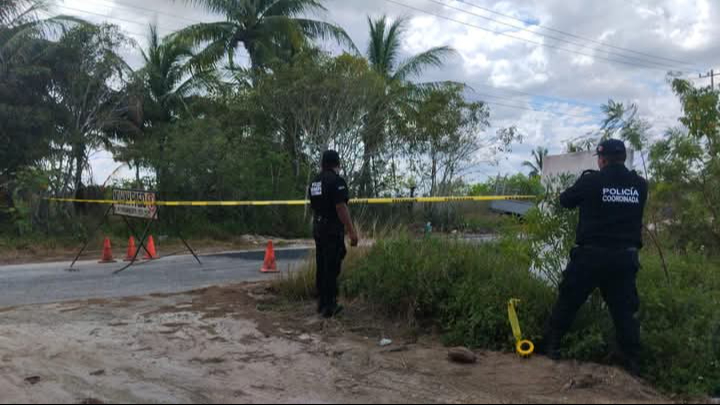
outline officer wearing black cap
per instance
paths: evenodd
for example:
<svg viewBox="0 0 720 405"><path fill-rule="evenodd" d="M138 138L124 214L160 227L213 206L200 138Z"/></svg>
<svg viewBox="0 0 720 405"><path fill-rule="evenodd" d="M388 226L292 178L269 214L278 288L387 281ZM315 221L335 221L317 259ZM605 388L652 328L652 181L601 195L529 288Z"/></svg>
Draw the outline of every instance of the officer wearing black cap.
<svg viewBox="0 0 720 405"><path fill-rule="evenodd" d="M319 296L318 312L326 318L330 318L338 314L343 309L337 303L337 280L340 274L342 262L346 254L345 239L345 232L349 234L352 246L358 246L358 237L352 222L348 206L349 196L348 188L344 179L339 176L340 166L340 158L337 152L330 150L324 153L322 157L322 172L315 177L310 186L308 192L314 214L314 236L316 243L317 272L316 283Z"/></svg>
<svg viewBox="0 0 720 405"><path fill-rule="evenodd" d="M627 152L624 143L618 140L607 140L597 148L599 171L588 171L570 188L561 195L560 200L562 206L568 209L580 208L580 220L577 230L577 245L571 253L571 260L563 276L563 280L559 288L559 297L550 319L545 338L545 354L554 359L558 359L561 341L570 328L578 311L596 289L600 290L612 316L624 362L629 371L637 373L640 348L640 326L636 316L639 306L636 280L639 269L639 251L643 246L642 238L643 216L648 193L647 182L636 173L626 168Z"/></svg>

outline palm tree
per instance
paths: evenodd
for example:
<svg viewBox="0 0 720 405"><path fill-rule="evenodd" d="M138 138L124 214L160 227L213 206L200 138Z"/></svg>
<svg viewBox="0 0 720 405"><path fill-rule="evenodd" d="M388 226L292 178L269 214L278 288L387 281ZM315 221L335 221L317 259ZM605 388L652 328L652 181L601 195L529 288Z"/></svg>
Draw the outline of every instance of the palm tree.
<svg viewBox="0 0 720 405"><path fill-rule="evenodd" d="M442 66L446 58L456 54L452 48L445 46L433 48L404 60L400 60L402 39L406 31L408 20L402 17L390 23L386 15L375 20L368 18L370 37L367 53L367 57L372 69L382 78L385 89L384 93L368 115L368 124L364 135L365 153L361 177L360 191L361 195L372 196L377 192L373 183L376 177L373 161L377 159L378 152L385 143L393 114L399 114L403 103L411 102L426 90L449 84L450 83L412 83L410 80L420 75L428 68Z"/></svg>
<svg viewBox="0 0 720 405"><path fill-rule="evenodd" d="M0 26L12 26L21 21L27 21L27 19L44 6L44 1L36 0L0 0Z"/></svg>
<svg viewBox="0 0 720 405"><path fill-rule="evenodd" d="M187 100L195 91L209 85L208 80L214 79L208 71L193 71L189 62L195 55L190 44L174 38L161 39L156 26L151 26L148 38L149 45L147 51L141 51L145 66L137 73L141 82L145 103L144 108L147 119L158 122L171 122L182 110L187 108Z"/></svg>
<svg viewBox="0 0 720 405"><path fill-rule="evenodd" d="M37 50L37 42L46 38L46 32L54 28L65 28L69 23L80 24L88 23L75 17L65 16L58 16L44 20L37 17L39 12L45 10L48 2L44 0L0 0L0 64L7 65L11 63L27 63L39 55L32 52Z"/></svg>
<svg viewBox="0 0 720 405"><path fill-rule="evenodd" d="M434 48L411 57L404 61L399 61L402 38L406 31L408 18L398 18L388 26L389 21L386 15L374 21L368 17L370 33L370 42L368 47L367 56L372 68L385 79L388 84L403 84L413 77L422 74L428 67L441 67L447 57L454 55L455 51L451 48L446 46Z"/></svg>
<svg viewBox="0 0 720 405"><path fill-rule="evenodd" d="M533 161L527 161L523 162L522 166L531 169L530 176L533 177L537 177L541 175L544 167L544 162L549 153L549 149L542 147L537 147L532 153Z"/></svg>
<svg viewBox="0 0 720 405"><path fill-rule="evenodd" d="M27 63L38 54L32 51L37 51L37 40L42 39L40 34L44 23L36 18L36 12L44 8L44 2L37 0L0 0L0 65L6 69L13 65Z"/></svg>
<svg viewBox="0 0 720 405"><path fill-rule="evenodd" d="M49 140L58 126L62 125L54 115L57 111L48 98L46 88L56 72L54 68L59 60L52 57L52 52L56 49L55 44L48 39L49 30L65 27L67 23L84 23L78 19L62 16L44 20L38 17L38 12L45 8L45 0L0 0L0 122L13 122L15 125L4 125L0 130L0 138L6 146L0 153L0 176L14 171L19 167L33 162L45 156L50 144Z"/></svg>
<svg viewBox="0 0 720 405"><path fill-rule="evenodd" d="M200 91L211 87L216 78L213 71L199 71L192 68L190 61L195 56L190 44L173 37L161 38L155 25L150 25L147 50L141 49L144 66L134 74L134 79L129 86L129 97L128 120L133 123L115 135L125 141L130 146L121 150L127 163L133 162L136 170L136 179L139 184L139 171L141 164L143 141L153 133L153 128L175 121L182 113L189 111L189 100ZM161 151L167 139L157 139ZM168 132L160 130L155 133L163 135Z"/></svg>
<svg viewBox="0 0 720 405"><path fill-rule="evenodd" d="M213 66L227 56L231 65L239 45L243 44L248 53L254 70L263 68L289 46L302 47L306 39L319 40L333 39L354 49L354 45L344 30L337 26L326 22L300 17L309 12L327 11L320 0L185 0L203 7L208 11L226 16L226 21L196 24L179 31L176 36L194 46L204 46L203 50L196 55L194 63L201 66Z"/></svg>

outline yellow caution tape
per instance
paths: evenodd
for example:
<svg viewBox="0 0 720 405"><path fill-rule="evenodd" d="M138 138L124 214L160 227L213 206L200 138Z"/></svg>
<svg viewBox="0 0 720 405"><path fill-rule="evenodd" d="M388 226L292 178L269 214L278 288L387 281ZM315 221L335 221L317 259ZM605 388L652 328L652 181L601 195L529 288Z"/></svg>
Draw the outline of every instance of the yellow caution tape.
<svg viewBox="0 0 720 405"><path fill-rule="evenodd" d="M112 205L116 204L123 205L134 205L157 206L178 207L182 206L201 207L215 206L222 207L249 206L301 206L308 205L310 201L304 200L270 201L139 201L135 200L129 201L102 200L61 198L47 198L47 201L71 203L84 203L91 204ZM350 204L392 204L415 203L437 203L460 202L479 202L496 201L519 200L533 200L537 198L536 196L483 196L481 197L429 197L407 198L386 198L354 199L350 200Z"/></svg>
<svg viewBox="0 0 720 405"><path fill-rule="evenodd" d="M535 347L531 341L527 340L523 340L521 328L517 314L516 307L521 301L517 299L511 299L508 304L508 314L510 322L516 342L516 351L518 355L525 358L530 357L534 353Z"/></svg>

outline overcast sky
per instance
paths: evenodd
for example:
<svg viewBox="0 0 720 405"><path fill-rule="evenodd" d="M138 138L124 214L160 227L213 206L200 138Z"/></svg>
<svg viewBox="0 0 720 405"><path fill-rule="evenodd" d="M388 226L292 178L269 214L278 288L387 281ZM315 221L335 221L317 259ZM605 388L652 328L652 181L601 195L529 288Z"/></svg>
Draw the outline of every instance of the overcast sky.
<svg viewBox="0 0 720 405"><path fill-rule="evenodd" d="M681 108L666 83L667 71L679 71L699 84L710 85L707 79L698 79L698 73L720 68L720 2L716 0L518 0L506 1L484 0L326 0L328 12L317 17L343 26L362 51L366 48L368 39L367 17L386 15L392 18L406 16L411 20L403 44L404 57L435 46L450 45L458 51L458 56L448 61L444 68L430 71L416 80L452 80L467 83L476 91L471 97L488 102L491 112L491 135L499 128L516 125L526 139L498 164L483 164L474 172L473 179L522 170L521 163L537 145L548 147L552 153L561 153L564 143L597 129L601 116L599 107L609 99L638 103L642 116L652 123L655 137L676 123ZM55 13L76 15L95 22L106 21L119 25L143 47L149 23L157 23L163 35L196 22L222 19L180 0L66 0L56 2ZM93 157L94 177L101 184L119 164L104 152ZM141 66L138 49L126 49L126 57L134 67Z"/></svg>

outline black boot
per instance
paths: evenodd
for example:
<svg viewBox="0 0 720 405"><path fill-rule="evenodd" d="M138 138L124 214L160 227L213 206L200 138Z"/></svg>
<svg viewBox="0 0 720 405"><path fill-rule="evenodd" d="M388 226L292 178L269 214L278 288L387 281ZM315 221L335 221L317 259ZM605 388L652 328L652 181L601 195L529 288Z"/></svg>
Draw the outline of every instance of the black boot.
<svg viewBox="0 0 720 405"><path fill-rule="evenodd" d="M324 318L328 319L339 316L344 310L344 307L341 305L337 305L336 303L336 305L326 308L323 314Z"/></svg>
<svg viewBox="0 0 720 405"><path fill-rule="evenodd" d="M627 372L634 377L640 377L641 371L640 363L635 359L630 359L625 361L625 363L624 367Z"/></svg>
<svg viewBox="0 0 720 405"><path fill-rule="evenodd" d="M623 354L622 361L622 365L627 373L634 377L640 377L641 371L640 361L638 355L634 355Z"/></svg>

